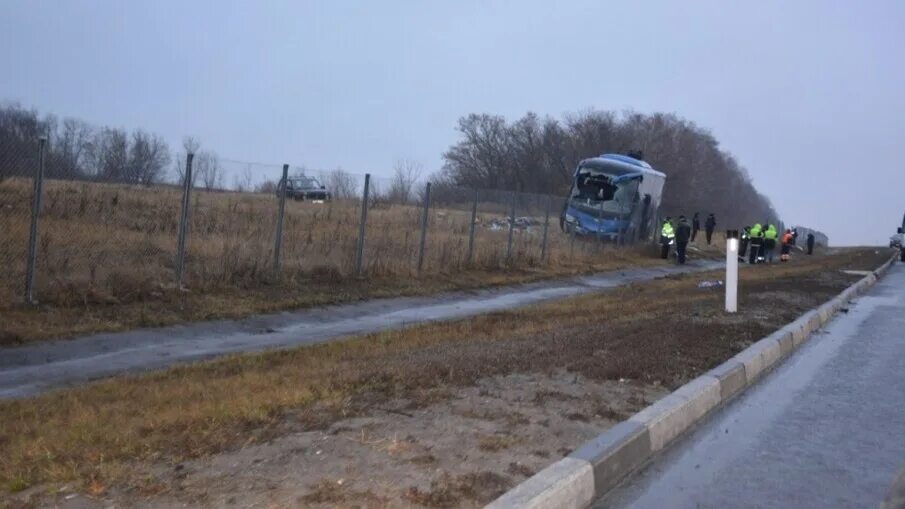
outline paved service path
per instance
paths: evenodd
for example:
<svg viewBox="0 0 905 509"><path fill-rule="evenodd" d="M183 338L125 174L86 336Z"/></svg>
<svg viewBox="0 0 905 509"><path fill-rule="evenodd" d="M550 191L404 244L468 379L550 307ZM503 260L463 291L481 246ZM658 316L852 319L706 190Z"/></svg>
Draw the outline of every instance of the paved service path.
<svg viewBox="0 0 905 509"><path fill-rule="evenodd" d="M689 435L595 505L595 507L672 508L836 508L879 507L905 459L905 266L897 263L871 292L857 299L847 313L841 313L774 372L711 417Z"/></svg>
<svg viewBox="0 0 905 509"><path fill-rule="evenodd" d="M317 343L355 334L368 333L432 321L449 320L520 307L546 301L598 291L684 272L711 270L724 266L721 262L699 261L683 266L666 266L630 269L568 279L469 292L449 293L426 297L381 299L359 303L258 316L239 320L226 320L160 328L100 334L69 340L35 343L20 347L0 349L0 399L27 396L50 388L78 383L119 373L160 368L179 363L209 358L229 353L255 351Z"/></svg>

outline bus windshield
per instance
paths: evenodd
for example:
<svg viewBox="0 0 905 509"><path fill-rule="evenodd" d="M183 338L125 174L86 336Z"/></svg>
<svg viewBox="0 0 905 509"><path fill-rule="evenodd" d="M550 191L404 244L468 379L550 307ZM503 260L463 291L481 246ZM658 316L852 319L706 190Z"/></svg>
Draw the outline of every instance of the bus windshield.
<svg viewBox="0 0 905 509"><path fill-rule="evenodd" d="M589 214L612 216L617 216L631 213L633 204L638 201L638 190L640 178L634 178L613 182L618 177L629 173L629 171L616 176L609 172L605 173L585 167L579 169L570 199L571 205Z"/></svg>

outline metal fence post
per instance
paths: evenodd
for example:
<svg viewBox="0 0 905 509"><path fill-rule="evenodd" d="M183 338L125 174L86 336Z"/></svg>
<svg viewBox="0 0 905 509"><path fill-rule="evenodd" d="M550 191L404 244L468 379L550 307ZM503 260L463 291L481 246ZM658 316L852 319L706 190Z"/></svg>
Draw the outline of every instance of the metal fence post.
<svg viewBox="0 0 905 509"><path fill-rule="evenodd" d="M44 135L39 138L38 165L34 176L33 189L32 212L27 261L25 289L25 299L26 303L30 304L34 303L33 294L33 290L36 271L38 228L39 217L41 206L43 187L43 180L45 157L45 150L47 139Z"/></svg>
<svg viewBox="0 0 905 509"><path fill-rule="evenodd" d="M423 204L421 232L419 254L417 271L420 276L423 264L429 215L430 197L431 184L428 182L425 188L425 194Z"/></svg>
<svg viewBox="0 0 905 509"><path fill-rule="evenodd" d="M478 191L476 188L474 191L474 197L472 210L471 217L471 221L469 231L469 237L467 257L467 264L471 264L473 260L473 253L474 239L476 224L476 216L478 201Z"/></svg>
<svg viewBox="0 0 905 509"><path fill-rule="evenodd" d="M356 274L360 277L363 273L363 255L365 240L368 202L370 182L370 174L366 174L365 178L363 196L362 200L358 242L356 256Z"/></svg>
<svg viewBox="0 0 905 509"><path fill-rule="evenodd" d="M512 248L513 234L515 223L516 201L518 194L516 191L513 191L513 195L512 199L510 216L508 237L507 246L506 263L507 265L511 263Z"/></svg>
<svg viewBox="0 0 905 509"><path fill-rule="evenodd" d="M279 200L274 251L274 258L273 263L274 277L278 276L280 267L281 249L283 230L285 205L286 191L288 180L288 173L289 165L284 163L282 171L282 177L279 186Z"/></svg>
<svg viewBox="0 0 905 509"><path fill-rule="evenodd" d="M188 153L186 157L186 165L184 177L182 205L177 243L176 274L176 280L177 288L182 287L183 279L185 250L188 225L191 194L193 180L192 175L192 164L194 153Z"/></svg>
<svg viewBox="0 0 905 509"><path fill-rule="evenodd" d="M546 201L545 216L545 220L544 224L542 245L541 260L542 262L546 262L547 258L547 250L548 234L550 215L552 197L548 196Z"/></svg>

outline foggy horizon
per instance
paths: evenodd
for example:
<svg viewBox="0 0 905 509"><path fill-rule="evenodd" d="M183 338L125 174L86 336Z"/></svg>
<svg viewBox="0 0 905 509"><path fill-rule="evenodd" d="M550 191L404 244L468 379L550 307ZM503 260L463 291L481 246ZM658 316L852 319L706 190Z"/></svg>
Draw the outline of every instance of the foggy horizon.
<svg viewBox="0 0 905 509"><path fill-rule="evenodd" d="M146 130L163 136L175 154L183 136L193 136L224 159L303 166L389 176L396 158L420 161L428 174L440 170L443 152L457 141L456 121L469 113L497 114L512 122L529 111L556 118L588 109L674 113L712 132L723 149L735 155L787 224L802 224L826 232L832 245L885 245L905 211L905 176L896 157L899 120L905 116L905 71L893 64L905 39L899 28L905 19L905 6L883 1L864 6L812 1L789 6L777 2L728 8L719 2L651 8L629 4L511 2L434 5L394 2L357 9L347 4L271 2L262 7L230 2L120 4L106 1L46 3L17 1L0 4L0 59L8 71L0 77L0 102L15 102L44 114L82 119L94 125Z"/></svg>

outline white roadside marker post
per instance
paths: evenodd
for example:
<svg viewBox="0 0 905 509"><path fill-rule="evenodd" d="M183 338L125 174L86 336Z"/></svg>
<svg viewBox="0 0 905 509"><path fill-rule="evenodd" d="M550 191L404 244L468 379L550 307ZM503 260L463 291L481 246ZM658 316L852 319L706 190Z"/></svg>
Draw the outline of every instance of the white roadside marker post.
<svg viewBox="0 0 905 509"><path fill-rule="evenodd" d="M732 313L737 312L738 274L738 263L739 237L738 230L727 230L726 239L727 237L726 263L725 308L727 312Z"/></svg>

